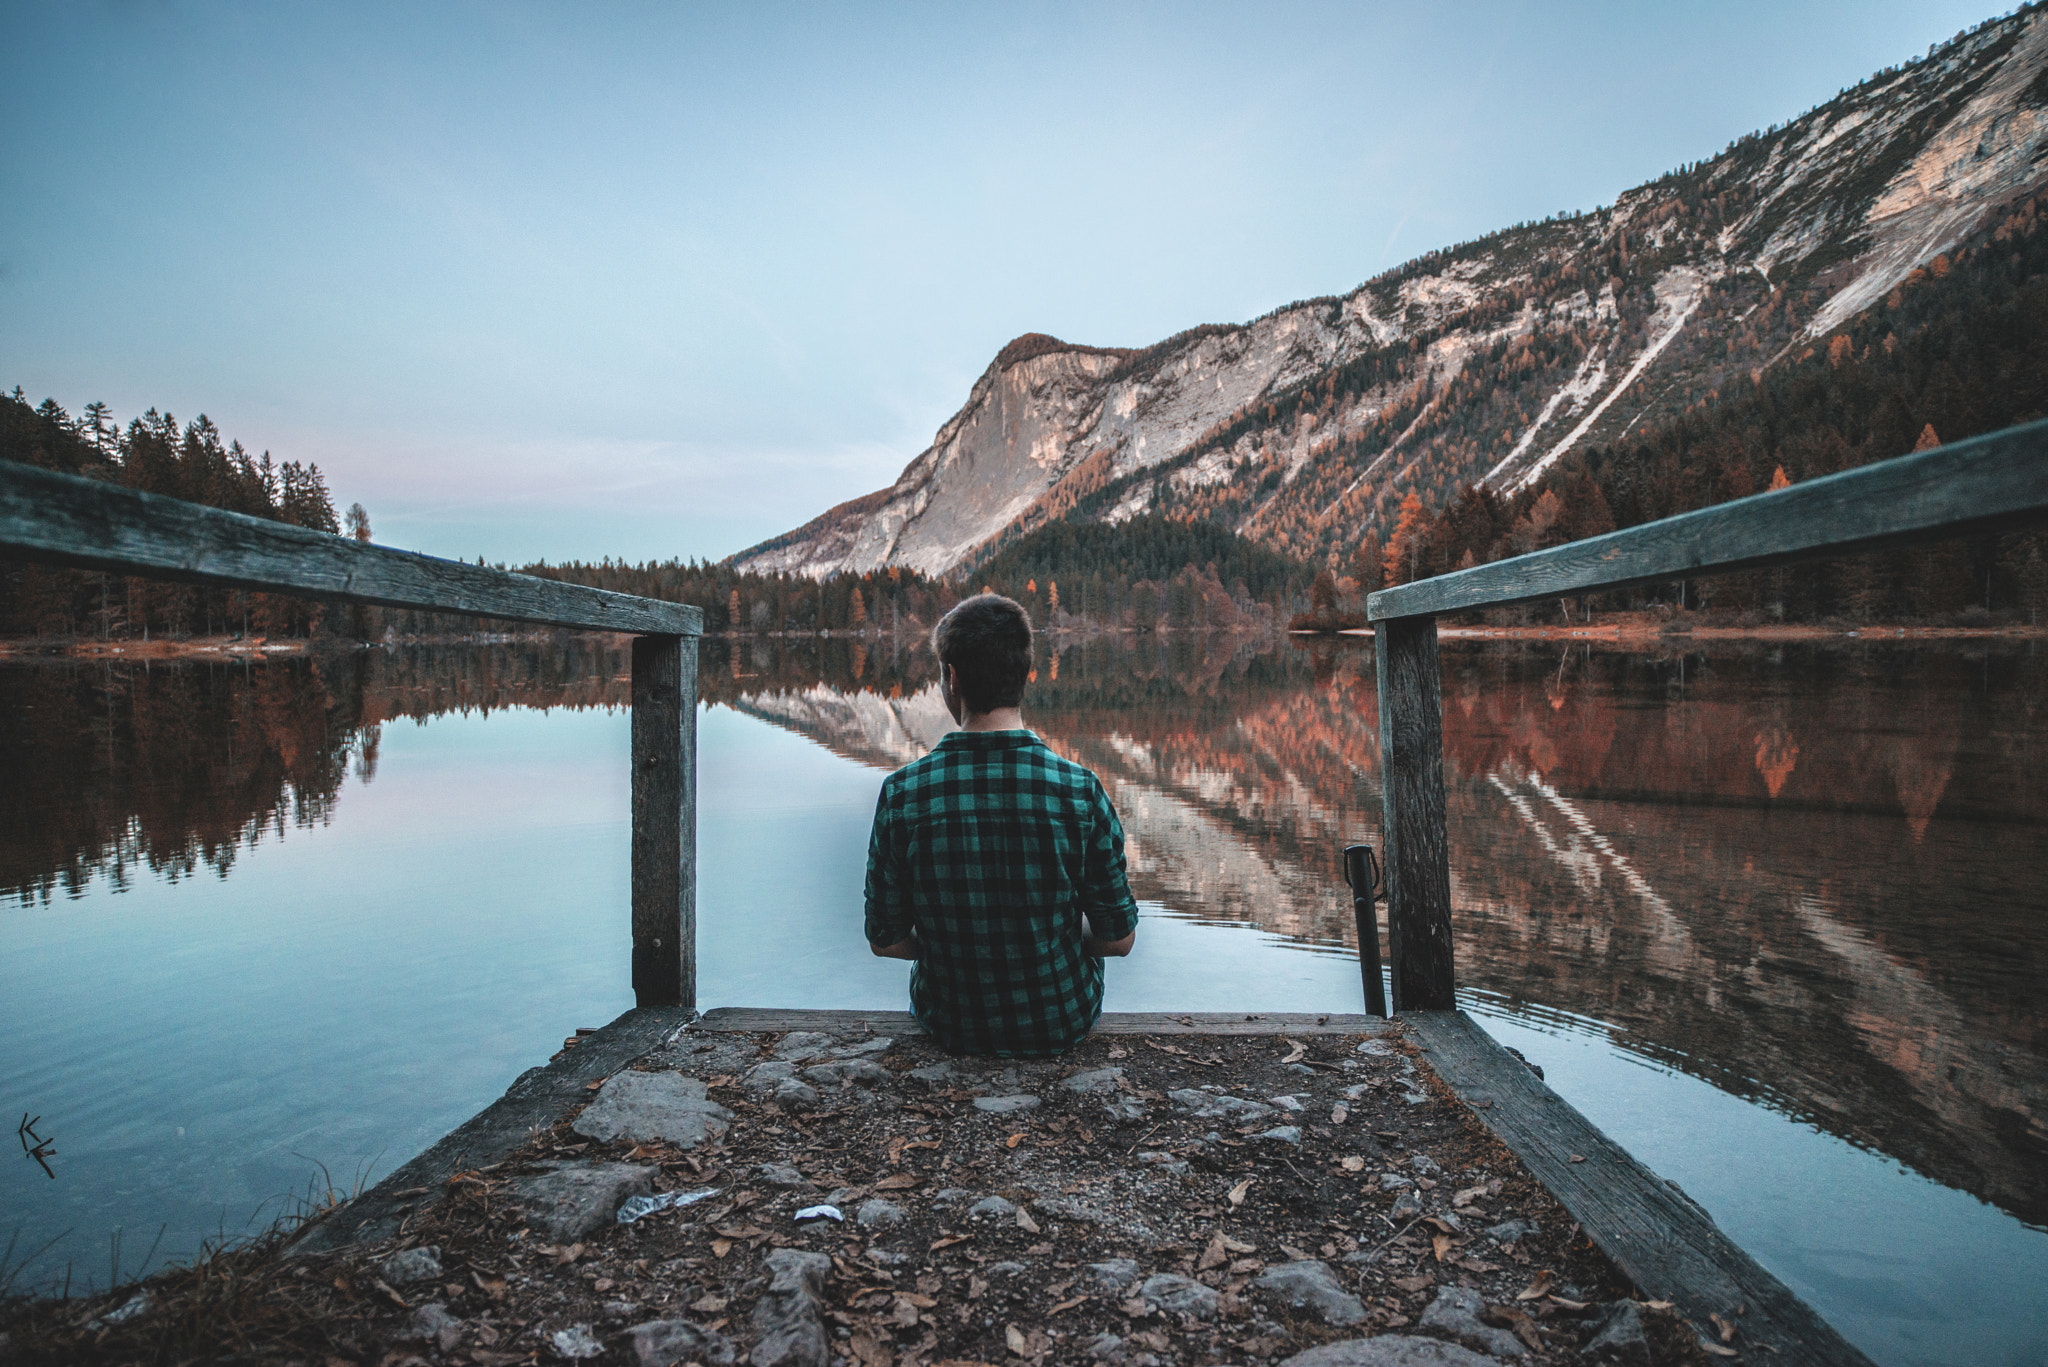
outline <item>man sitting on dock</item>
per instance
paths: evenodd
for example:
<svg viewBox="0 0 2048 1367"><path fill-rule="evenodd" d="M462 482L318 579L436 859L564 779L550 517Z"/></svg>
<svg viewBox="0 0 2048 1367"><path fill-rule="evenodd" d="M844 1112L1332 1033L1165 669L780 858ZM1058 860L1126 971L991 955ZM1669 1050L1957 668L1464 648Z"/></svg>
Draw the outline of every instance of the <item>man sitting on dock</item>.
<svg viewBox="0 0 2048 1367"><path fill-rule="evenodd" d="M874 821L865 889L865 934L875 955L914 961L910 992L917 1019L949 1051L1006 1056L1058 1055L1081 1041L1101 1014L1104 956L1126 956L1133 945L1138 911L1127 882L1121 825L1098 778L1087 769L1057 756L1024 724L1019 710L1032 661L1030 621L1019 603L984 593L964 600L942 618L932 637L942 670L941 695L960 729L884 781Z"/></svg>

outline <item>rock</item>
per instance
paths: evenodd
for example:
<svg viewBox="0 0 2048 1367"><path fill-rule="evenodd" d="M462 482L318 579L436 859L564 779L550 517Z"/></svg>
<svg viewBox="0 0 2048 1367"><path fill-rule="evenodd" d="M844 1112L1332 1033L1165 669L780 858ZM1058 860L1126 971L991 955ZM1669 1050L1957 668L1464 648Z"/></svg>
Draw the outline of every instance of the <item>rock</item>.
<svg viewBox="0 0 2048 1367"><path fill-rule="evenodd" d="M613 1300L604 1303L603 1310L607 1318L614 1321L629 1318L637 1314L641 1308L641 1304L635 1301Z"/></svg>
<svg viewBox="0 0 2048 1367"><path fill-rule="evenodd" d="M1373 1089L1374 1084L1370 1083L1352 1084L1342 1089L1341 1095L1348 1101L1356 1101Z"/></svg>
<svg viewBox="0 0 2048 1367"><path fill-rule="evenodd" d="M1140 1270L1138 1264L1130 1259L1118 1258L1090 1264L1083 1268L1078 1280L1105 1295L1122 1296L1138 1281Z"/></svg>
<svg viewBox="0 0 2048 1367"><path fill-rule="evenodd" d="M513 1179L510 1191L532 1228L548 1243L573 1243L615 1222L617 1208L629 1197L651 1194L653 1179L659 1170L656 1166L602 1163L571 1164L549 1172Z"/></svg>
<svg viewBox="0 0 2048 1367"><path fill-rule="evenodd" d="M1313 1077L1317 1074L1315 1069L1303 1063L1296 1062L1285 1066L1286 1070L1305 1076Z"/></svg>
<svg viewBox="0 0 2048 1367"><path fill-rule="evenodd" d="M1375 1057L1392 1057L1396 1052L1392 1046L1382 1039L1370 1038L1363 1041L1354 1051L1359 1054Z"/></svg>
<svg viewBox="0 0 2048 1367"><path fill-rule="evenodd" d="M768 1186L786 1189L808 1189L812 1184L794 1165L783 1163L765 1163L757 1166L755 1170L759 1179Z"/></svg>
<svg viewBox="0 0 2048 1367"><path fill-rule="evenodd" d="M1500 1367L1499 1359L1477 1353L1463 1347L1434 1339L1386 1333L1377 1337L1325 1344L1285 1359L1278 1367Z"/></svg>
<svg viewBox="0 0 2048 1367"><path fill-rule="evenodd" d="M826 1051L826 1057L833 1059L865 1058L885 1052L893 1045L893 1037L876 1037L852 1044L837 1047Z"/></svg>
<svg viewBox="0 0 2048 1367"><path fill-rule="evenodd" d="M1114 1066L1078 1073L1063 1080L1060 1085L1067 1090L1079 1094L1113 1093L1118 1090L1119 1083L1123 1076L1122 1067Z"/></svg>
<svg viewBox="0 0 2048 1367"><path fill-rule="evenodd" d="M1397 1221L1413 1218L1422 1214L1423 1208L1420 1195L1412 1190L1406 1190L1398 1197L1389 1213L1389 1218Z"/></svg>
<svg viewBox="0 0 2048 1367"><path fill-rule="evenodd" d="M667 1367L678 1362L698 1361L709 1367L728 1367L736 1360L733 1345L721 1334L685 1320L658 1320L637 1325L626 1331L638 1367Z"/></svg>
<svg viewBox="0 0 2048 1367"><path fill-rule="evenodd" d="M975 1098L972 1104L978 1110L998 1114L1011 1114L1038 1107L1042 1101L1035 1095L1023 1094L1017 1095Z"/></svg>
<svg viewBox="0 0 2048 1367"><path fill-rule="evenodd" d="M907 1076L925 1084L935 1086L951 1081L959 1075L949 1062L942 1060L930 1065L910 1070Z"/></svg>
<svg viewBox="0 0 2048 1367"><path fill-rule="evenodd" d="M1299 1113L1305 1109L1304 1103L1298 1096L1291 1094L1282 1094L1269 1097L1268 1102L1283 1111L1291 1113Z"/></svg>
<svg viewBox="0 0 2048 1367"><path fill-rule="evenodd" d="M771 1274L770 1286L757 1303L752 1317L758 1340L749 1360L756 1367L829 1367L831 1356L824 1323L823 1284L832 1271L832 1260L825 1254L789 1248L773 1249L764 1260Z"/></svg>
<svg viewBox="0 0 2048 1367"><path fill-rule="evenodd" d="M1484 1297L1476 1290L1459 1286L1444 1286L1439 1288L1433 1301L1424 1311L1417 1322L1418 1329L1443 1334L1475 1349L1482 1349L1504 1359L1524 1356L1527 1348L1512 1332L1484 1324L1479 1318L1485 1307Z"/></svg>
<svg viewBox="0 0 2048 1367"><path fill-rule="evenodd" d="M776 1058L785 1060L800 1061L817 1056L835 1043L834 1038L825 1033L812 1031L794 1031L784 1036L773 1051Z"/></svg>
<svg viewBox="0 0 2048 1367"><path fill-rule="evenodd" d="M1638 1305L1633 1300L1621 1299L1610 1303L1596 1327L1595 1333L1582 1350L1583 1355L1590 1358L1609 1358L1631 1363L1648 1362L1649 1348Z"/></svg>
<svg viewBox="0 0 2048 1367"><path fill-rule="evenodd" d="M1418 1091L1404 1092L1401 1099L1410 1106L1426 1104L1429 1100L1428 1096Z"/></svg>
<svg viewBox="0 0 2048 1367"><path fill-rule="evenodd" d="M1441 1177L1443 1173L1441 1166L1432 1158L1425 1154L1416 1154L1411 1157L1410 1164L1419 1173L1425 1176L1436 1177Z"/></svg>
<svg viewBox="0 0 2048 1367"><path fill-rule="evenodd" d="M1366 1308L1357 1297L1346 1291L1326 1264L1316 1259L1281 1264L1266 1268L1252 1284L1267 1299L1297 1310L1309 1310L1328 1324L1340 1326L1358 1323L1366 1317Z"/></svg>
<svg viewBox="0 0 2048 1367"><path fill-rule="evenodd" d="M1022 1275L1029 1270L1025 1264L1008 1260L991 1264L983 1270L989 1277Z"/></svg>
<svg viewBox="0 0 2048 1367"><path fill-rule="evenodd" d="M933 1205L950 1205L958 1203L969 1198L973 1193L967 1189L951 1187L942 1189L932 1195L930 1199Z"/></svg>
<svg viewBox="0 0 2048 1367"><path fill-rule="evenodd" d="M802 1075L805 1080L818 1086L835 1088L850 1084L864 1088L887 1084L893 1080L893 1075L885 1068L865 1058L850 1058L825 1062L803 1069Z"/></svg>
<svg viewBox="0 0 2048 1367"><path fill-rule="evenodd" d="M1408 1189L1413 1186L1413 1180L1396 1172L1388 1171L1381 1174L1379 1180L1381 1191L1395 1191Z"/></svg>
<svg viewBox="0 0 2048 1367"><path fill-rule="evenodd" d="M1289 1125L1275 1127L1260 1133L1257 1138L1298 1147L1301 1141L1301 1131L1299 1127Z"/></svg>
<svg viewBox="0 0 2048 1367"><path fill-rule="evenodd" d="M1113 1121L1141 1121L1146 1115L1145 1105L1139 1098L1126 1096L1109 1103L1103 1108L1106 1115Z"/></svg>
<svg viewBox="0 0 2048 1367"><path fill-rule="evenodd" d="M1534 1222L1521 1219L1511 1219L1488 1227L1484 1232L1495 1241L1504 1245L1512 1245L1520 1240L1538 1232L1538 1225Z"/></svg>
<svg viewBox="0 0 2048 1367"><path fill-rule="evenodd" d="M1160 1310L1205 1321L1215 1319L1219 1309L1219 1297L1215 1290L1180 1274L1160 1273L1146 1279L1137 1289L1137 1296Z"/></svg>
<svg viewBox="0 0 2048 1367"><path fill-rule="evenodd" d="M1083 1345L1082 1351L1095 1358L1113 1357L1122 1348L1123 1340L1115 1334L1103 1332L1098 1334Z"/></svg>
<svg viewBox="0 0 2048 1367"><path fill-rule="evenodd" d="M1265 1104L1224 1094L1211 1094L1190 1087L1169 1092L1169 1098L1198 1118L1230 1117L1242 1123L1262 1119L1274 1113L1274 1108Z"/></svg>
<svg viewBox="0 0 2048 1367"><path fill-rule="evenodd" d="M1156 1167L1165 1172L1175 1176L1185 1176L1190 1170L1190 1166L1185 1160L1179 1159L1169 1152L1161 1151L1144 1151L1137 1155L1139 1161Z"/></svg>
<svg viewBox="0 0 2048 1367"><path fill-rule="evenodd" d="M433 1341L443 1353L450 1353L459 1341L464 1328L463 1321L448 1311L444 1303L430 1302L419 1307L405 1325L397 1331L397 1338Z"/></svg>
<svg viewBox="0 0 2048 1367"><path fill-rule="evenodd" d="M892 1226L901 1223L905 1218L905 1211L896 1204L883 1198L870 1198L861 1204L856 1211L855 1220L859 1226L871 1228Z"/></svg>
<svg viewBox="0 0 2048 1367"><path fill-rule="evenodd" d="M795 1078L789 1078L778 1083L771 1094L770 1099L779 1105L794 1106L806 1106L815 1104L820 1096L813 1087Z"/></svg>
<svg viewBox="0 0 2048 1367"><path fill-rule="evenodd" d="M743 1075L742 1086L751 1091L765 1091L796 1076L796 1064L785 1060L771 1060L752 1067Z"/></svg>
<svg viewBox="0 0 2048 1367"><path fill-rule="evenodd" d="M592 1333L587 1324L575 1324L551 1334L548 1340L555 1354L563 1359L576 1360L590 1359L601 1356L604 1351L603 1345Z"/></svg>
<svg viewBox="0 0 2048 1367"><path fill-rule="evenodd" d="M614 1075L599 1090L596 1098L573 1123L574 1132L605 1142L623 1139L636 1143L667 1142L687 1150L727 1132L733 1113L707 1098L706 1082L674 1072L644 1072L628 1070Z"/></svg>
<svg viewBox="0 0 2048 1367"><path fill-rule="evenodd" d="M982 1199L969 1208L968 1215L969 1219L994 1219L1013 1220L1018 1209L1015 1204L1000 1196L991 1195Z"/></svg>
<svg viewBox="0 0 2048 1367"><path fill-rule="evenodd" d="M385 1259L379 1264L378 1273L388 1283L395 1287L430 1278L440 1278L443 1274L439 1246L425 1246L404 1250Z"/></svg>

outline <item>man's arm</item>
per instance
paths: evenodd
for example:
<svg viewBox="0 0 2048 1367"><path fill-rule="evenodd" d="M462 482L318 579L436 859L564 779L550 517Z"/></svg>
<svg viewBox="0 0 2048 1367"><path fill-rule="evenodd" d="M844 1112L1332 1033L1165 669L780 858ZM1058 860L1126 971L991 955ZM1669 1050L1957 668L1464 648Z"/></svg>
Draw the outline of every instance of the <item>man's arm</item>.
<svg viewBox="0 0 2048 1367"><path fill-rule="evenodd" d="M893 847L888 786L885 782L873 823L864 896L864 930L873 956L914 961L919 957L897 853Z"/></svg>
<svg viewBox="0 0 2048 1367"><path fill-rule="evenodd" d="M877 957L916 961L918 957L915 938L913 934L892 945L870 944L871 953Z"/></svg>
<svg viewBox="0 0 2048 1367"><path fill-rule="evenodd" d="M1105 941L1095 938L1093 927L1084 919L1083 952L1092 957L1125 957L1132 951L1135 939L1135 929L1118 939ZM877 948L877 954L885 952Z"/></svg>

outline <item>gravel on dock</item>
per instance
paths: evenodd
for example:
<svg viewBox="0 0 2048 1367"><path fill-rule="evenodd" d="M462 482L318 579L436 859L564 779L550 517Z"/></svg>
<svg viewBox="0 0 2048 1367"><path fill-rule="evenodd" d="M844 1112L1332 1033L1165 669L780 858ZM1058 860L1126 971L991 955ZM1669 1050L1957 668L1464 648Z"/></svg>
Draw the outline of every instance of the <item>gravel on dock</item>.
<svg viewBox="0 0 2048 1367"><path fill-rule="evenodd" d="M142 1305L135 1287L92 1300L0 1303L0 1357L25 1362L303 1362L307 1367L574 1362L832 1367L940 1367L944 1364L1403 1364L1701 1363L1746 1357L1737 1316L1728 1342L1707 1344L1666 1305L1642 1301L1541 1186L1446 1090L1396 1026L1383 1035L1097 1035L1057 1060L950 1058L923 1035L686 1032L592 1088L588 1101L505 1160L421 1192L394 1240L290 1257L277 1239L151 1278ZM649 1196L669 1201L628 1225L618 1212Z"/></svg>

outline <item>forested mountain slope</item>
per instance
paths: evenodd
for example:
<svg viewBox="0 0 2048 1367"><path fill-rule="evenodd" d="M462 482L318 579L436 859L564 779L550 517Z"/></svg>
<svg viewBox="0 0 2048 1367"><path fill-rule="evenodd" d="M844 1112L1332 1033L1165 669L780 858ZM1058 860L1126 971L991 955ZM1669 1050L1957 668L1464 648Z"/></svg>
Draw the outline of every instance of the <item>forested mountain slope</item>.
<svg viewBox="0 0 2048 1367"><path fill-rule="evenodd" d="M732 558L737 569L823 576L896 564L938 574L976 563L1006 539L1059 519L1119 522L1147 510L1222 522L1276 551L1340 569L1395 536L1406 502L1411 533L1478 483L1515 519L1574 457L1681 429L1788 368L1866 359L1873 310L1898 309L1916 289L1944 290L1958 245L2033 232L2014 216L2048 178L2048 14L2032 7L1990 22L1795 119L1623 195L1612 206L1508 229L1413 261L1343 295L1294 303L1246 325L1202 326L1138 351L1086 348L1031 334L1003 349L951 420L893 484ZM1861 460L1905 430L1904 451L1931 422L1945 440L1968 434L1935 424L1917 390L1848 442ZM2035 313L2011 314L2014 296L1984 301L2029 337L2048 328ZM1915 338L1889 325L1876 338L1888 358ZM1985 384L1959 355L1947 359L1956 385ZM1976 285L2024 289L2009 269L2003 283L1980 271ZM1767 450L1766 480L1784 460Z"/></svg>

